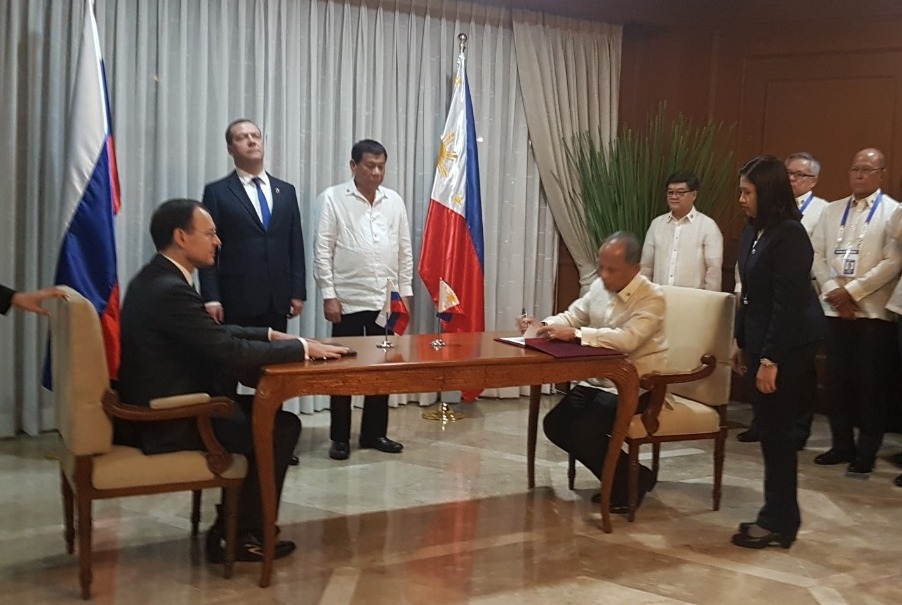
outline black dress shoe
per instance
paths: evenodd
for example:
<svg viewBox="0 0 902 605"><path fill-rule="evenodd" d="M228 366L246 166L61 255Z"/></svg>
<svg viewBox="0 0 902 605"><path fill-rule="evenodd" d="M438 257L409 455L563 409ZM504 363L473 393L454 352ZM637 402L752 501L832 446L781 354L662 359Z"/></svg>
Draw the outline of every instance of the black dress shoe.
<svg viewBox="0 0 902 605"><path fill-rule="evenodd" d="M350 454L350 445L348 441L333 441L329 451L329 458L336 460L344 460L348 458Z"/></svg>
<svg viewBox="0 0 902 605"><path fill-rule="evenodd" d="M644 466L640 468L638 492L636 507L637 511L647 492L652 491L656 484L656 477L651 470ZM611 514L628 514L629 510L628 503L628 496L623 496L619 495L612 495L609 510ZM601 500L600 492L592 495L591 501L596 504L600 504Z"/></svg>
<svg viewBox="0 0 902 605"><path fill-rule="evenodd" d="M367 440L361 439L358 446L362 449L375 449L381 452L388 453L400 453L403 449L403 445L400 443L383 436L372 440Z"/></svg>
<svg viewBox="0 0 902 605"><path fill-rule="evenodd" d="M893 482L895 486L902 487L902 473L895 478Z"/></svg>
<svg viewBox="0 0 902 605"><path fill-rule="evenodd" d="M738 433L736 437L738 441L746 443L756 442L761 441L757 430L753 429L749 429Z"/></svg>
<svg viewBox="0 0 902 605"><path fill-rule="evenodd" d="M820 454L814 458L814 463L820 465L835 465L845 463L850 463L854 461L854 454L834 449L831 449L826 452Z"/></svg>
<svg viewBox="0 0 902 605"><path fill-rule="evenodd" d="M901 468L902 468L902 451L891 456L890 459L895 465Z"/></svg>
<svg viewBox="0 0 902 605"><path fill-rule="evenodd" d="M785 549L790 548L795 539L775 532L769 532L759 537L750 536L747 530L732 535L731 541L734 545L754 549L762 549L772 545L777 545Z"/></svg>
<svg viewBox="0 0 902 605"><path fill-rule="evenodd" d="M262 540L253 532L247 532L240 537L235 550L235 560L241 562L263 562ZM220 564L224 562L225 554L225 549L222 543L222 533L217 529L211 528L207 535L206 542L206 556L209 563ZM274 559L282 558L292 553L296 548L295 542L288 540L280 540L276 542Z"/></svg>
<svg viewBox="0 0 902 605"><path fill-rule="evenodd" d="M858 458L849 464L846 470L846 476L857 478L867 479L874 466L874 461Z"/></svg>
<svg viewBox="0 0 902 605"><path fill-rule="evenodd" d="M288 465L291 466L298 466L299 464L299 457L296 455L292 455L289 460Z"/></svg>

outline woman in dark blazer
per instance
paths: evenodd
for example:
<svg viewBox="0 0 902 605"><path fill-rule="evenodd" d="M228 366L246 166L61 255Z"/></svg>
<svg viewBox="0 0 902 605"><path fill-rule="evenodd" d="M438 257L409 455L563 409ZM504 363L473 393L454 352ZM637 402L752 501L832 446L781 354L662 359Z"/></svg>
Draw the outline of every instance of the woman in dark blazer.
<svg viewBox="0 0 902 605"><path fill-rule="evenodd" d="M735 372L741 375L749 373L756 378L753 403L760 433L760 444L764 460L764 503L755 521L740 524L738 532L731 538L734 545L750 548L762 548L775 544L788 549L795 540L801 521L797 497L797 450L791 431L799 402L816 378L808 371L826 329L825 319L810 279L813 252L782 161L772 156L758 156L747 163L739 172L740 205L750 219L740 238L738 264L742 287L735 328L736 345L731 360Z"/></svg>

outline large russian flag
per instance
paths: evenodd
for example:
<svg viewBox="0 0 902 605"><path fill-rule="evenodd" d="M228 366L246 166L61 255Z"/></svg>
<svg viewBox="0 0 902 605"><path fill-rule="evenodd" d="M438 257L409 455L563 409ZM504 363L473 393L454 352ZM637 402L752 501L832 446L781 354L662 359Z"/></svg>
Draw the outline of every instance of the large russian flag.
<svg viewBox="0 0 902 605"><path fill-rule="evenodd" d="M93 0L85 0L84 26L77 57L75 84L68 113L68 144L66 156L66 169L60 211L64 220L55 283L71 286L92 302L100 316L110 376L115 378L118 372L120 353L119 291L114 226L114 218L120 207L120 192L104 66L93 8Z"/></svg>
<svg viewBox="0 0 902 605"><path fill-rule="evenodd" d="M478 160L473 107L466 75L465 55L462 50L457 61L457 69L451 103L443 134L425 227L418 271L434 302L441 312L443 332L479 332L485 330L484 309L484 245ZM442 281L446 283L445 292L450 288L460 302L451 309L441 303Z"/></svg>

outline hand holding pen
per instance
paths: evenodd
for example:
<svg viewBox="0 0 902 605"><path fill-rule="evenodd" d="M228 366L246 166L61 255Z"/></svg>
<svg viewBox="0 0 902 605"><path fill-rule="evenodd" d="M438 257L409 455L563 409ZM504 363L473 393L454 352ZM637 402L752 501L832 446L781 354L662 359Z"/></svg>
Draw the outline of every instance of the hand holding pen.
<svg viewBox="0 0 902 605"><path fill-rule="evenodd" d="M521 334L524 334L530 326L538 320L534 317L527 315L525 307L522 310L521 315L517 319L517 325L519 330Z"/></svg>

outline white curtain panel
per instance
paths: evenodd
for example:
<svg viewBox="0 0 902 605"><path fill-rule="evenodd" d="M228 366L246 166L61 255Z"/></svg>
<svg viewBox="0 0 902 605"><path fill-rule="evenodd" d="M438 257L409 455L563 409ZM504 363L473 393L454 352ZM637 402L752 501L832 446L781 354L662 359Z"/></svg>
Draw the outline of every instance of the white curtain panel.
<svg viewBox="0 0 902 605"><path fill-rule="evenodd" d="M226 124L239 116L255 120L264 131L267 170L297 186L308 258L308 298L303 315L289 324L289 331L319 338L330 334L310 265L316 213L314 198L325 187L348 179L351 144L364 137L380 140L390 152L385 185L399 191L407 204L417 260L440 137L451 93L458 33L468 34L467 56L479 145L485 240L486 329L512 329L522 306L539 315L552 311L556 262L556 231L530 141L510 10L459 2L405 2L298 0L96 0L96 12L109 85L122 193L122 209L116 222L119 277L122 289L154 252L148 232L149 215L160 202L172 197L200 197L204 185L233 169L223 141ZM43 286L53 281L62 220L58 209L64 163L66 109L73 85L75 49L85 7L81 1L3 0L0 4L0 134L0 161L9 176L0 204L0 282L25 290ZM49 397L39 388L47 328L40 318L15 312L0 320L0 437L51 429L55 424ZM431 300L416 276L412 332L434 332L438 328ZM327 397L310 397L291 404L288 408L309 413L327 405ZM519 389L486 392L486 396L518 396ZM434 394L393 398L393 402L434 398Z"/></svg>
<svg viewBox="0 0 902 605"><path fill-rule="evenodd" d="M564 197L577 188L569 170L565 145L571 143L574 136L587 131L596 136L599 142L606 142L616 135L618 108L622 27L580 20L514 10L513 27L515 44L527 118L541 177L557 227L579 270L581 287L584 291L596 276L597 253L587 234L568 213Z"/></svg>

